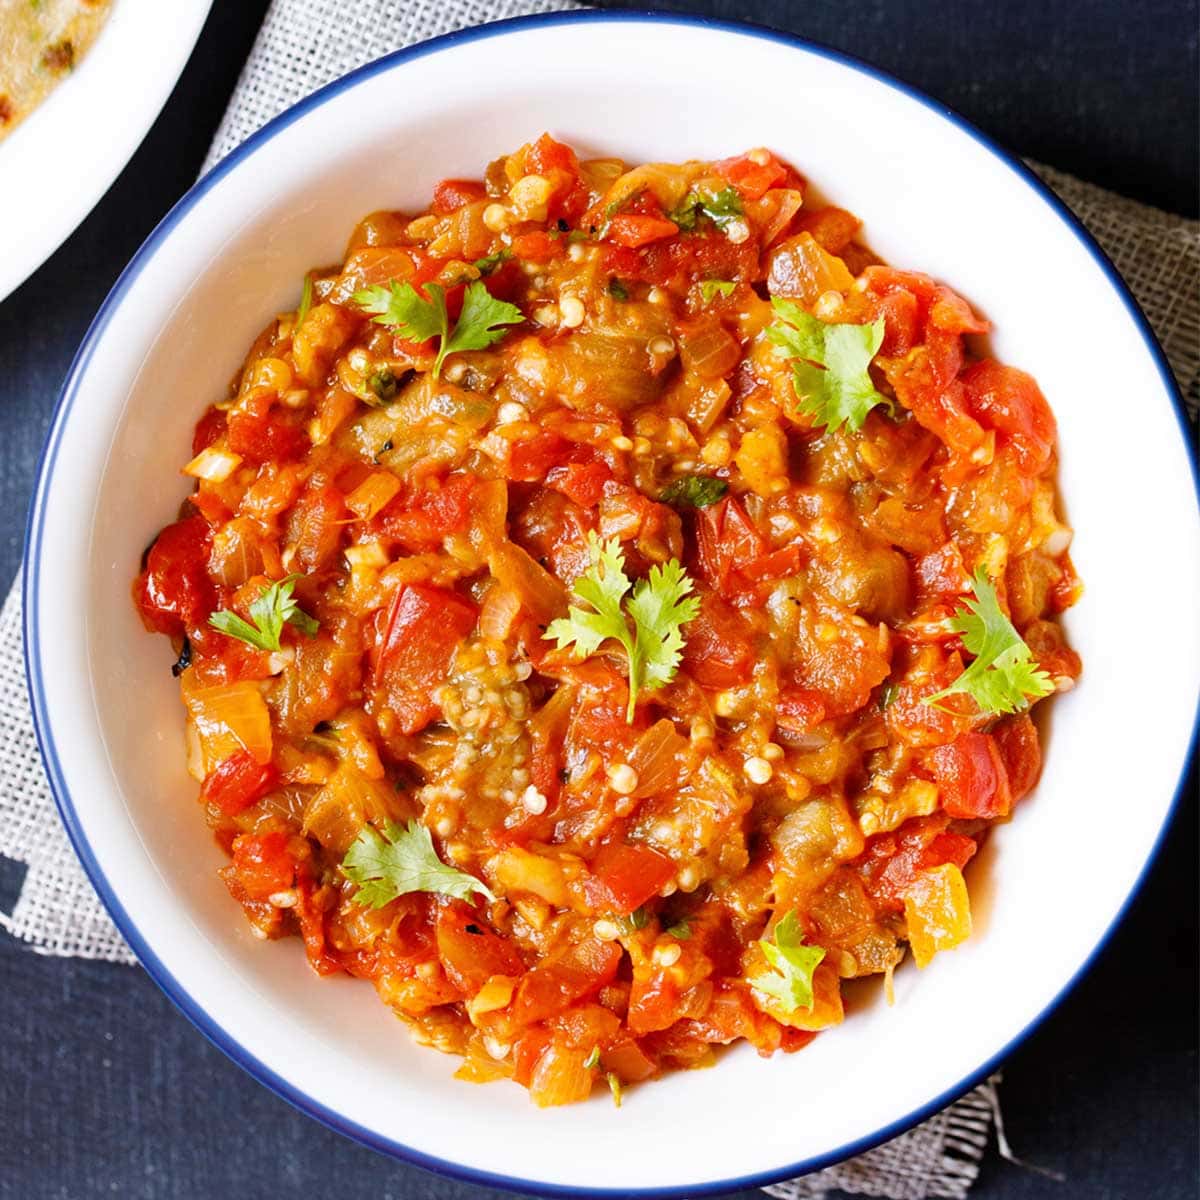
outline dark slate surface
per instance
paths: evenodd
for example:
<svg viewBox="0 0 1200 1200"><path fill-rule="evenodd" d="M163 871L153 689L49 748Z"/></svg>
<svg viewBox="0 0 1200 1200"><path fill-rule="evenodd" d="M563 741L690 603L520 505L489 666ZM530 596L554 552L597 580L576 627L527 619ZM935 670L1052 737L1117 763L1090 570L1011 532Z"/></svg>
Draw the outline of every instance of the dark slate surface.
<svg viewBox="0 0 1200 1200"><path fill-rule="evenodd" d="M154 1200L230 1195L245 1200L300 1194L443 1200L500 1196L393 1163L311 1123L241 1072L201 1038L138 969L40 957L0 934L0 1200L74 1200L104 1196ZM830 0L681 0L664 7L753 20L798 32L879 64L954 106L1008 146L1138 198L1193 216L1197 208L1197 12L1195 3L1146 0L1135 6L1110 1L1015 0L999 5L876 0L852 6ZM1039 1197L1180 1198L1197 1196L1197 1001L1196 776L1193 768L1176 821L1149 881L1115 936L1065 1003L1008 1061L1003 1092L1008 1134L1017 1155L1043 1171L1008 1163L991 1150L975 1194L988 1200L1032 1200ZM141 149L90 218L49 262L0 307L0 508L10 519L0 538L0 586L17 570L35 464L58 385L94 311L136 246L193 179L266 6L265 0L218 0L179 87ZM0 863L0 905L10 906L21 876L16 865Z"/></svg>

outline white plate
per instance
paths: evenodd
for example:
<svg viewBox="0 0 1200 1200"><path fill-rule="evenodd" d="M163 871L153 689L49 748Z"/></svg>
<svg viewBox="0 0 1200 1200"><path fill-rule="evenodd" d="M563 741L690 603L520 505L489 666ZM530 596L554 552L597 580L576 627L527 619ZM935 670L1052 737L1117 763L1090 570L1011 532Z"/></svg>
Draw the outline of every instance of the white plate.
<svg viewBox="0 0 1200 1200"><path fill-rule="evenodd" d="M187 195L139 253L103 308L66 385L43 465L28 537L26 595L28 661L37 723L54 790L80 858L145 967L206 1034L264 1082L312 1115L376 1148L464 1177L535 1192L721 1191L815 1168L896 1133L963 1091L1008 1052L1054 1004L1103 942L1147 866L1168 817L1193 730L1200 668L1200 517L1172 385L1141 317L1095 247L1026 171L940 107L848 59L760 31L676 18L594 13L524 21L467 32L383 60L318 93L253 138ZM677 1074L631 1093L620 1111L604 1100L539 1113L513 1083L474 1087L453 1081L454 1060L415 1046L365 983L314 978L296 940L259 944L213 872L223 859L204 829L184 767L181 709L163 641L143 633L129 597L140 552L189 490L179 473L198 414L223 388L265 319L295 305L305 269L337 258L356 219L377 207L422 208L439 177L468 175L547 128L584 149L638 160L722 156L765 143L789 158L831 198L865 217L867 239L887 260L945 278L995 322L995 353L1035 374L1059 416L1062 486L1086 593L1067 624L1085 665L1080 687L1053 702L1045 777L971 870L976 934L927 970L901 969L891 1010L876 987L856 988L847 1021L797 1054L764 1061L743 1045L707 1071Z"/></svg>
<svg viewBox="0 0 1200 1200"><path fill-rule="evenodd" d="M80 64L0 145L0 302L38 268L85 218L129 160L163 107L195 43L213 0L114 0L112 12Z"/></svg>

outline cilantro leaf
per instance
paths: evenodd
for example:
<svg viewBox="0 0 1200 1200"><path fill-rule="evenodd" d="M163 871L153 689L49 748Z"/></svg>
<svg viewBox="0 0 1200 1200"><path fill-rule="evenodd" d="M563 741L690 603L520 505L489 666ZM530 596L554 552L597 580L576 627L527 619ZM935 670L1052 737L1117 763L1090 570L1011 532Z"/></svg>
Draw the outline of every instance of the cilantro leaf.
<svg viewBox="0 0 1200 1200"><path fill-rule="evenodd" d="M677 507L704 508L718 502L728 490L728 483L724 480L711 476L695 475L680 476L670 483L659 497L661 501Z"/></svg>
<svg viewBox="0 0 1200 1200"><path fill-rule="evenodd" d="M793 386L799 400L799 410L831 432L846 424L853 431L860 429L870 410L877 405L890 403L874 386L868 368L884 339L884 322L882 318L868 325L827 324L812 316L793 301L773 297L772 303L779 319L766 329L766 336L775 346L777 356L793 360Z"/></svg>
<svg viewBox="0 0 1200 1200"><path fill-rule="evenodd" d="M699 611L699 598L689 594L694 586L682 566L675 558L666 563L652 566L646 579L638 582L627 602L627 610L634 620L637 631L635 646L637 669L631 661L631 679L651 690L672 681L676 673L684 644L681 627L696 618Z"/></svg>
<svg viewBox="0 0 1200 1200"><path fill-rule="evenodd" d="M668 219L678 225L681 230L688 231L695 229L699 216L706 216L722 231L732 221L742 216L743 208L740 194L732 187L727 187L715 193L690 192L676 210L669 214Z"/></svg>
<svg viewBox="0 0 1200 1200"><path fill-rule="evenodd" d="M483 349L500 339L507 330L499 327L522 323L524 316L517 306L495 299L480 280L475 280L466 287L458 320L451 331L443 287L434 283L424 283L422 296L409 282L373 286L354 293L352 300L365 312L373 314L372 321L391 328L400 338L419 343L439 336L440 344L433 368L434 377L439 378L443 361L448 354L466 350Z"/></svg>
<svg viewBox="0 0 1200 1200"><path fill-rule="evenodd" d="M347 877L361 886L352 899L357 903L378 909L402 895L417 891L436 893L468 901L475 892L492 901L496 898L478 878L443 863L437 856L429 829L415 820L410 820L406 827L389 821L383 835L369 825L363 828L344 856L341 866Z"/></svg>
<svg viewBox="0 0 1200 1200"><path fill-rule="evenodd" d="M423 342L435 336L445 337L448 331L448 318L443 287L432 283L422 285L426 295L421 295L410 282L397 283L393 281L387 286L375 285L354 293L351 300L365 312L373 314L373 322L389 327L402 338L416 342Z"/></svg>
<svg viewBox="0 0 1200 1200"><path fill-rule="evenodd" d="M292 594L296 583L302 576L294 574L264 587L259 596L249 607L251 623L229 609L212 613L208 623L221 632L266 652L275 652L281 649L280 637L285 624L290 624L310 636L315 636L320 623L301 609Z"/></svg>
<svg viewBox="0 0 1200 1200"><path fill-rule="evenodd" d="M998 596L983 566L979 566L973 578L974 599L967 599L949 623L951 628L961 636L964 646L975 658L959 677L946 688L927 698L924 703L939 708L937 702L953 694L965 694L973 699L981 712L1000 715L1025 709L1031 700L1043 698L1055 690L1049 674L1039 668L1029 649L999 605Z"/></svg>
<svg viewBox="0 0 1200 1200"><path fill-rule="evenodd" d="M715 295L726 298L732 294L736 287L736 282L723 280L705 280L700 283L700 291L702 299L706 304L712 302Z"/></svg>
<svg viewBox="0 0 1200 1200"><path fill-rule="evenodd" d="M803 945L803 934L795 910L791 910L775 925L772 942L762 938L758 943L772 970L755 976L749 980L753 987L779 1004L786 1013L793 1013L802 1008L811 1009L814 1003L813 984L813 973L827 953L822 947Z"/></svg>
<svg viewBox="0 0 1200 1200"><path fill-rule="evenodd" d="M481 282L475 280L466 289L459 318L448 340L444 340L438 364L447 353L484 349L503 337L507 330L501 327L522 323L525 318L518 306L494 298Z"/></svg>
<svg viewBox="0 0 1200 1200"><path fill-rule="evenodd" d="M574 582L573 589L576 596L592 606L594 613L575 606L568 607L568 617L555 619L546 630L545 638L556 640L559 650L574 644L577 657L584 658L594 653L603 642L611 638L617 640L625 649L628 656L633 658L633 639L620 605L632 585L624 572L624 561L618 540L614 538L603 542L593 533L589 533L588 542L591 558L590 567Z"/></svg>
<svg viewBox="0 0 1200 1200"><path fill-rule="evenodd" d="M651 569L647 577L632 585L625 573L623 553L616 537L603 542L593 533L588 533L591 565L573 584L574 595L592 607L591 612L574 605L569 608L567 617L552 621L544 636L557 642L559 650L572 645L579 659L594 653L606 640L616 640L626 652L629 686L627 721L632 724L637 696L641 688L656 689L675 677L684 643L681 628L699 613L699 599L691 595L692 583L677 559ZM626 614L634 620L632 630Z"/></svg>
<svg viewBox="0 0 1200 1200"><path fill-rule="evenodd" d="M294 328L298 329L303 323L310 310L313 297L313 282L311 273L305 275L303 284L301 300L296 313Z"/></svg>

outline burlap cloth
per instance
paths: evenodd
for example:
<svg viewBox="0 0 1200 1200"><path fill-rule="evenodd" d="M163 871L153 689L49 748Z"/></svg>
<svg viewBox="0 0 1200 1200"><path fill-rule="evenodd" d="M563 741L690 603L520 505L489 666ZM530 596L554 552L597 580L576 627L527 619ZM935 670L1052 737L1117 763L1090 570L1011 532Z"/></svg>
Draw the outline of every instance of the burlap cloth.
<svg viewBox="0 0 1200 1200"><path fill-rule="evenodd" d="M0 853L29 867L12 915L0 913L0 923L40 954L136 962L80 869L56 815L37 750L30 715L22 660L20 580L0 611ZM274 0L204 165L205 171L267 121L321 85L389 51L451 31L497 18L576 7L553 0ZM1092 232L1130 286L1162 343L1194 421L1200 394L1200 226L1088 185L1046 167L1035 168ZM994 1081L989 1081L916 1129L846 1163L766 1190L787 1200L822 1197L829 1189L898 1200L965 1196L975 1178L998 1109Z"/></svg>

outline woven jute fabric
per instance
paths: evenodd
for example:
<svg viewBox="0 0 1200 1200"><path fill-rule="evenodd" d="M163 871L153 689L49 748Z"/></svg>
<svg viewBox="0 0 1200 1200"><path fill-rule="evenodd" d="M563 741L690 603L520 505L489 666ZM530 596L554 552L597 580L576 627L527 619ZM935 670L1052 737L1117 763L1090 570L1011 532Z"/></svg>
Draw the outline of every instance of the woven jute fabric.
<svg viewBox="0 0 1200 1200"><path fill-rule="evenodd" d="M205 170L272 118L320 86L389 51L485 21L579 7L550 0L274 0L205 163ZM55 812L35 744L22 661L20 580L0 611L0 854L28 865L23 885L12 914L0 913L0 924L42 954L135 962L78 865ZM1194 421L1200 396L1200 227L1034 164L1035 169L1090 229L1133 290L1165 350ZM836 1188L853 1194L909 1200L965 1196L975 1178L998 1107L994 1081L989 1081L912 1131L840 1165L766 1189L783 1200L812 1200Z"/></svg>

